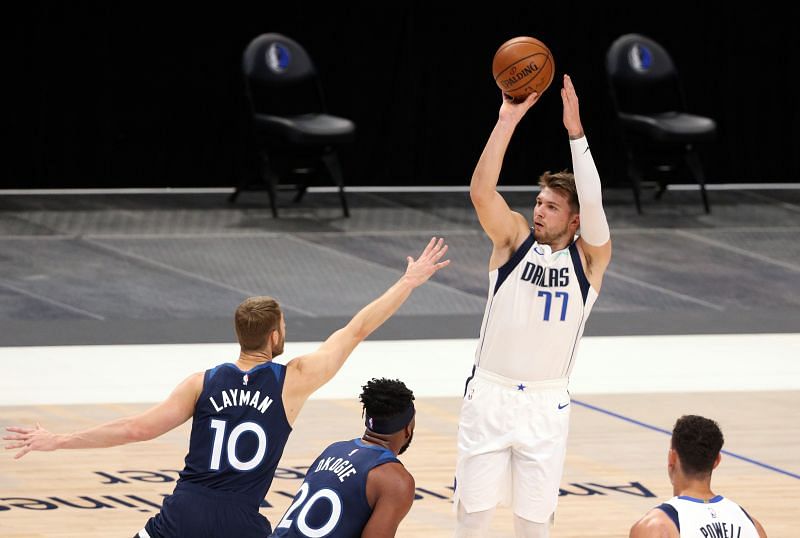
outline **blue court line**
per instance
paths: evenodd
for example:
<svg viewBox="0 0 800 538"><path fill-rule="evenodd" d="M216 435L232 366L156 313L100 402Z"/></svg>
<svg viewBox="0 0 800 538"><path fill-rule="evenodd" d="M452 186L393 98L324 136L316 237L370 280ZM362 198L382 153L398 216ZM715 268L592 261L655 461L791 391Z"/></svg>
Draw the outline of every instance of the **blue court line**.
<svg viewBox="0 0 800 538"><path fill-rule="evenodd" d="M603 413L622 420L645 428L671 436L673 432L625 416L572 398L571 402L595 411ZM789 476L793 478L800 479L800 475L773 466L741 455L724 450L721 450L723 454L764 468L773 471Z"/></svg>

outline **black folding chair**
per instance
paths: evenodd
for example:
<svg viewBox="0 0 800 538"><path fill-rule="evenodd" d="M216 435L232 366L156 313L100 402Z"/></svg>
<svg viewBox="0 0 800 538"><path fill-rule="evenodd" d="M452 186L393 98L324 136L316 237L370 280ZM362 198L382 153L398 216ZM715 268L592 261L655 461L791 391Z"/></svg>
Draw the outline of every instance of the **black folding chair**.
<svg viewBox="0 0 800 538"><path fill-rule="evenodd" d="M254 38L245 49L243 57L243 70L246 92L252 119L253 132L260 158L261 184L254 185L244 181L229 198L233 203L242 191L267 189L273 216L278 218L277 191L286 189L297 190L293 202L300 202L313 178L325 176L337 186L344 217L350 217L344 187L344 180L337 148L355 140L355 124L349 119L327 114L322 85L311 58L302 46L291 38L275 33L267 33Z"/></svg>
<svg viewBox="0 0 800 538"><path fill-rule="evenodd" d="M715 140L716 122L710 118L687 113L684 91L677 70L669 53L654 40L639 34L626 34L616 39L607 51L606 64L609 85L624 143L628 161L628 174L632 185L637 211L641 214L641 184L650 173L657 175L657 199L663 195L669 182L679 171L687 169L695 181L699 184L705 212L710 212L705 183L705 174L696 148L698 144Z"/></svg>

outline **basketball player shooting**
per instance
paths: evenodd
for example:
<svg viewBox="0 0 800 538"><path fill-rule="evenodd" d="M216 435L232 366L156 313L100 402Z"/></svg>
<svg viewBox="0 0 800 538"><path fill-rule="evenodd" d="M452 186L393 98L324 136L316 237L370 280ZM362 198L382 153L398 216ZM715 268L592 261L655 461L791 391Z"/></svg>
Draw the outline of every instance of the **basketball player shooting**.
<svg viewBox="0 0 800 538"><path fill-rule="evenodd" d="M513 508L515 533L519 537L547 537L553 519L564 464L570 409L567 384L586 321L599 292L612 252L609 229L602 204L600 181L580 119L578 98L570 77L564 74L562 90L563 122L568 134L574 172L544 173L539 179L540 188L530 222L522 214L512 211L496 188L505 152L516 127L541 94L534 92L518 105L505 96L496 123L475 169L469 191L480 222L493 244L489 265L489 292L472 374L468 380L460 414L456 476L455 505L457 512L456 537L485 537L496 505L509 505Z"/></svg>

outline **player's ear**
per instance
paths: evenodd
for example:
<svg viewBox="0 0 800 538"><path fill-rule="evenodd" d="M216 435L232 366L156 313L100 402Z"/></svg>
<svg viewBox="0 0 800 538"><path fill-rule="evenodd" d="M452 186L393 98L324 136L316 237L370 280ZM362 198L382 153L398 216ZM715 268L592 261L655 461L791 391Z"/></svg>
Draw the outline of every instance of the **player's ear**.
<svg viewBox="0 0 800 538"><path fill-rule="evenodd" d="M275 329L271 330L270 335L271 347L274 348L278 345L280 344L280 335L278 329Z"/></svg>
<svg viewBox="0 0 800 538"><path fill-rule="evenodd" d="M413 434L414 429L415 425L415 417L405 426L404 430L404 434L406 439L410 438Z"/></svg>
<svg viewBox="0 0 800 538"><path fill-rule="evenodd" d="M721 453L722 452L718 453L716 457L713 465L712 470L717 468L717 467L721 461Z"/></svg>

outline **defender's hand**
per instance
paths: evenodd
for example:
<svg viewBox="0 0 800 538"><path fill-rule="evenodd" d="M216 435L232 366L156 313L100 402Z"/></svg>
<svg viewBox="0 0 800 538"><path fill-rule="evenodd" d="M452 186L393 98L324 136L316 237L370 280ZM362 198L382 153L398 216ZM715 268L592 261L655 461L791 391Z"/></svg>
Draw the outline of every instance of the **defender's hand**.
<svg viewBox="0 0 800 538"><path fill-rule="evenodd" d="M411 256L407 257L408 264L405 275L405 279L415 287L419 286L425 282L435 273L449 264L451 260L439 261L448 250L448 246L444 244L444 239L433 237L428 244L418 259L414 260Z"/></svg>
<svg viewBox="0 0 800 538"><path fill-rule="evenodd" d="M59 448L59 435L50 432L44 429L37 423L36 428L30 428L10 426L5 429L13 434L4 436L3 439L18 442L6 444L5 449L13 449L22 448L13 458L19 459L31 451L52 451Z"/></svg>

